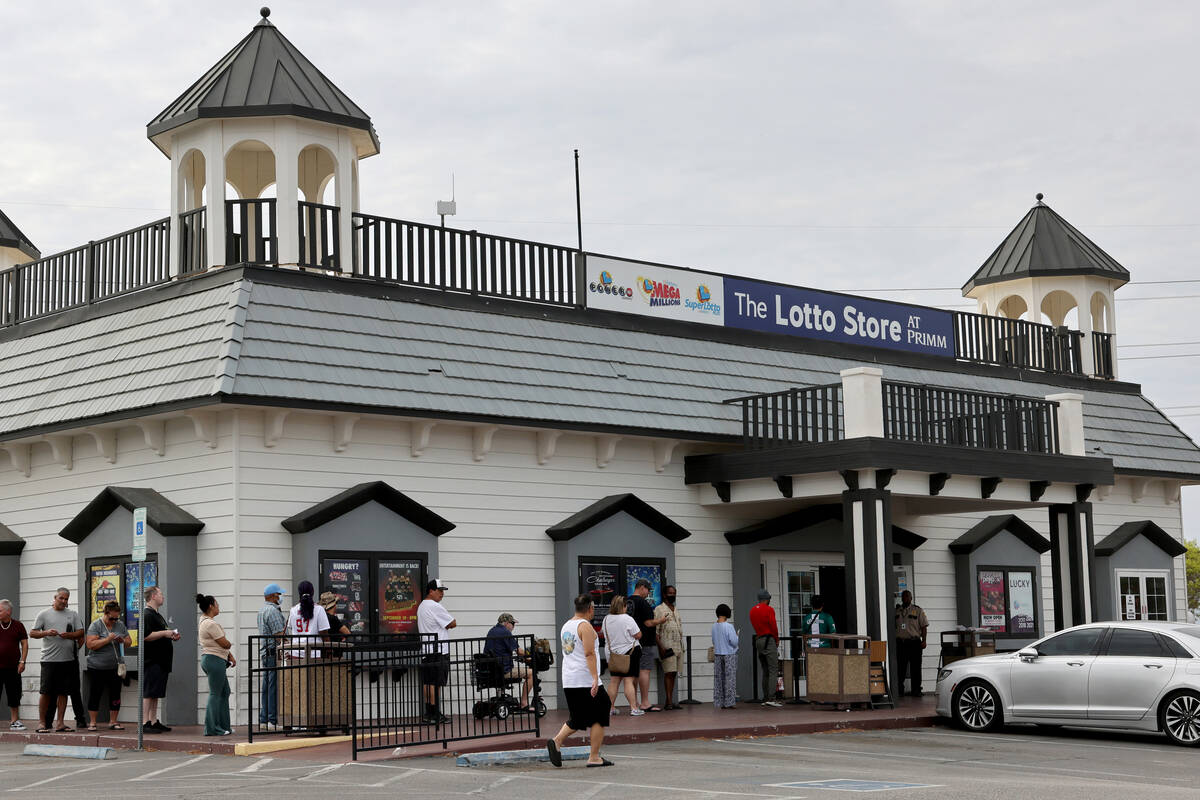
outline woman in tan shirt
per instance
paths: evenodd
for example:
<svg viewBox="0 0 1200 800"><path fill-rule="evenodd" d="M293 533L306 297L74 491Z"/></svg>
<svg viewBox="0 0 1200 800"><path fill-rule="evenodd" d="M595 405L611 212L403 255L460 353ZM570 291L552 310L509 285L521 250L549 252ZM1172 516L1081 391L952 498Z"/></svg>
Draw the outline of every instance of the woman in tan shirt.
<svg viewBox="0 0 1200 800"><path fill-rule="evenodd" d="M227 669L235 665L237 661L231 652L231 643L226 637L224 628L214 620L221 610L214 596L198 594L195 599L202 614L199 624L198 637L201 648L201 666L207 677L209 690L205 719L205 736L223 736L232 734L229 707L230 688L226 674Z"/></svg>

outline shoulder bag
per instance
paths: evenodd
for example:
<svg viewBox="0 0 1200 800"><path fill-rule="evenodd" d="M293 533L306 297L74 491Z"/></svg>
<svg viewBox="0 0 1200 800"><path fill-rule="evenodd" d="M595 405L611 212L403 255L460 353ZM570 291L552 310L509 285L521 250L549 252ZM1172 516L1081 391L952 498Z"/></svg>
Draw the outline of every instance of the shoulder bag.
<svg viewBox="0 0 1200 800"><path fill-rule="evenodd" d="M123 680L127 677L128 669L127 665L122 657L121 652L117 649L116 642L113 642L112 644L117 660L117 665L116 669L118 678Z"/></svg>

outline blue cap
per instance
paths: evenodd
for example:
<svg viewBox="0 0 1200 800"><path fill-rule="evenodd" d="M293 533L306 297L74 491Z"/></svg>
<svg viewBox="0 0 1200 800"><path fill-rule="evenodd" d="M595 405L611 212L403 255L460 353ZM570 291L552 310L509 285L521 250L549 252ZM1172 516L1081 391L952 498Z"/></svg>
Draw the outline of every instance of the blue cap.
<svg viewBox="0 0 1200 800"><path fill-rule="evenodd" d="M283 595L287 594L278 583L271 583L266 586L263 593L265 598L265 596L277 593Z"/></svg>

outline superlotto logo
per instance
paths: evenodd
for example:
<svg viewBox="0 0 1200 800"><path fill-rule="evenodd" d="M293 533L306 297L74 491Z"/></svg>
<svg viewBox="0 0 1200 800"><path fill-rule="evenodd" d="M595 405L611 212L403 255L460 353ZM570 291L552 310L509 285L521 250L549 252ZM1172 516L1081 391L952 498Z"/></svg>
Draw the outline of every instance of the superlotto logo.
<svg viewBox="0 0 1200 800"><path fill-rule="evenodd" d="M682 302L681 293L678 286L672 283L664 281L656 281L649 278L639 277L638 286L641 294L651 307L662 306L680 306Z"/></svg>
<svg viewBox="0 0 1200 800"><path fill-rule="evenodd" d="M689 310L701 314L713 315L719 317L721 314L721 304L713 302L712 293L708 286L704 284L698 284L695 294L695 299L689 298L682 304Z"/></svg>
<svg viewBox="0 0 1200 800"><path fill-rule="evenodd" d="M610 295L628 300L632 298L633 294L633 287L625 287L616 285L611 272L605 270L600 272L598 280L594 282L589 282L589 291L593 293Z"/></svg>

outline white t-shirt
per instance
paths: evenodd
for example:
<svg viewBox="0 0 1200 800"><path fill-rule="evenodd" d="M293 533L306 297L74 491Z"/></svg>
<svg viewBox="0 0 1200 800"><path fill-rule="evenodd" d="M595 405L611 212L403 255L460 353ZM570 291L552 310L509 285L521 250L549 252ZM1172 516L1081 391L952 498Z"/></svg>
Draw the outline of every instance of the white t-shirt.
<svg viewBox="0 0 1200 800"><path fill-rule="evenodd" d="M319 605L314 606L312 619L308 620L303 619L300 615L300 604L291 607L286 626L287 636L302 639L307 638L320 639L320 633L330 630L330 624L325 609ZM322 657L319 649L306 650L290 650L286 653L291 657L299 658L303 657L316 658Z"/></svg>
<svg viewBox="0 0 1200 800"><path fill-rule="evenodd" d="M612 654L625 654L630 652L638 642L633 636L639 632L637 624L629 614L622 613L618 615L612 614L606 615L602 624L602 631L604 635L607 651Z"/></svg>
<svg viewBox="0 0 1200 800"><path fill-rule="evenodd" d="M449 654L449 630L447 626L454 620L451 614L438 602L430 598L426 598L418 605L417 619L419 632L423 634L436 634L439 645L439 651L443 654ZM426 652L432 652L427 645Z"/></svg>
<svg viewBox="0 0 1200 800"><path fill-rule="evenodd" d="M562 688L591 688L593 681L584 652L583 642L578 632L580 625L592 626L590 621L572 618L565 623L560 630L560 641L563 655L562 664Z"/></svg>

